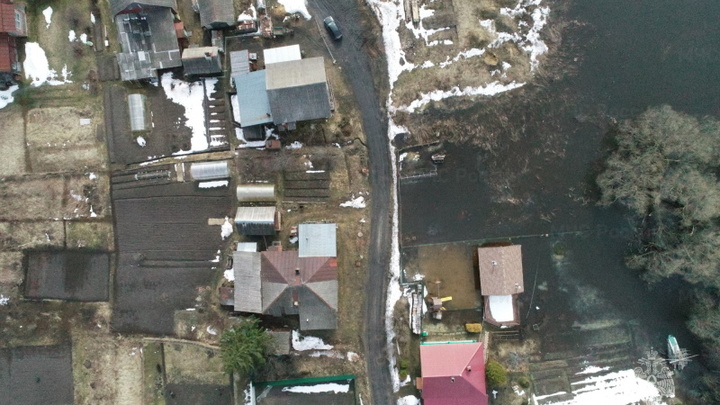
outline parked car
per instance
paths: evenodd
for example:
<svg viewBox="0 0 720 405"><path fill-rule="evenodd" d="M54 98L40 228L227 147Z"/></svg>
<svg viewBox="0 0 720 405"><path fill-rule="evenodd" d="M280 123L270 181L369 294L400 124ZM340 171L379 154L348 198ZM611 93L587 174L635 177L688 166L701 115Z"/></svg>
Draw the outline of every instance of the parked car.
<svg viewBox="0 0 720 405"><path fill-rule="evenodd" d="M332 16L329 16L324 19L324 24L326 28L330 33L332 36L334 40L339 40L342 38L342 34L335 21Z"/></svg>

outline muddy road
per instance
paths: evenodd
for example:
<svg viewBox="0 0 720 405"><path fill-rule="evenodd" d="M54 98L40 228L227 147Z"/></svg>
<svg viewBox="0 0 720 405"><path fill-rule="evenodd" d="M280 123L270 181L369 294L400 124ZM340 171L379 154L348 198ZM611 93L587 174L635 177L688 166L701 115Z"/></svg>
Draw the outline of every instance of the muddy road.
<svg viewBox="0 0 720 405"><path fill-rule="evenodd" d="M367 368L374 404L392 404L392 389L386 350L385 308L392 229L391 216L391 205L392 175L387 137L387 117L382 107L385 101L386 85L377 85L375 79L379 77L387 77L385 63L369 56L368 51L373 53L377 49L373 44L381 45L381 36L370 29L376 21L364 2L356 0L310 0L308 4L309 10L321 26L321 32L330 51L349 82L361 112L370 160L371 208L373 220L371 224L371 243L369 249L369 270L366 288L366 306L364 324ZM342 41L332 41L322 26L322 18L333 16L343 34Z"/></svg>

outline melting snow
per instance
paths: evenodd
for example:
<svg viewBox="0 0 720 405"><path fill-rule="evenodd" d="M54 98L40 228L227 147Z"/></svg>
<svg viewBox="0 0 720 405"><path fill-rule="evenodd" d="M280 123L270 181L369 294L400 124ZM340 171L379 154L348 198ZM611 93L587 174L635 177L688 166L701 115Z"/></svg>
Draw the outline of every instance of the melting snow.
<svg viewBox="0 0 720 405"><path fill-rule="evenodd" d="M48 29L49 28L51 24L51 20L53 12L53 11L52 7L46 7L48 8L44 9L42 13L43 13L46 23L46 29Z"/></svg>
<svg viewBox="0 0 720 405"><path fill-rule="evenodd" d="M4 90L0 91L0 109L4 108L6 106L14 101L13 93L19 89L19 85L12 85L14 86L10 86L7 90Z"/></svg>
<svg viewBox="0 0 720 405"><path fill-rule="evenodd" d="M340 204L340 207L344 207L360 209L367 207L363 196L358 196L360 197L355 198Z"/></svg>
<svg viewBox="0 0 720 405"><path fill-rule="evenodd" d="M217 335L218 331L210 326L207 326L206 329L207 333L209 333L211 335Z"/></svg>
<svg viewBox="0 0 720 405"><path fill-rule="evenodd" d="M661 404L659 391L653 384L636 376L633 370L624 370L597 376L591 376L583 380L572 383L574 398L566 401L552 403L558 405L594 405L639 403L643 401L650 404ZM536 399L545 399L562 393L556 393L534 398Z"/></svg>
<svg viewBox="0 0 720 405"><path fill-rule="evenodd" d="M6 306L9 304L10 298L3 295L0 295L0 306Z"/></svg>
<svg viewBox="0 0 720 405"><path fill-rule="evenodd" d="M307 9L306 0L278 0L278 2L284 6L287 13L291 14L296 13L301 13L306 20L310 20L311 16Z"/></svg>
<svg viewBox="0 0 720 405"><path fill-rule="evenodd" d="M180 151L179 153L185 153L203 151L208 148L208 141L206 136L205 117L205 111L203 107L203 102L205 94L202 82L195 82L191 83L177 79L173 79L173 73L169 72L162 75L161 80L161 84L168 99L177 104L182 105L185 109L185 125L192 129L191 150L187 151ZM217 79L205 79L206 86L214 89Z"/></svg>
<svg viewBox="0 0 720 405"><path fill-rule="evenodd" d="M401 398L397 400L397 405L420 405L420 401L421 400L414 396L410 395Z"/></svg>
<svg viewBox="0 0 720 405"><path fill-rule="evenodd" d="M234 281L234 269L228 269L224 271L224 278L228 280L229 281Z"/></svg>
<svg viewBox="0 0 720 405"><path fill-rule="evenodd" d="M329 350L334 347L331 345L325 344L323 340L319 338L311 336L302 337L298 331L292 330L292 345L293 349L298 351L317 350Z"/></svg>
<svg viewBox="0 0 720 405"><path fill-rule="evenodd" d="M137 144L142 147L145 147L146 145L146 141L144 137L140 136L139 135L136 139Z"/></svg>
<svg viewBox="0 0 720 405"><path fill-rule="evenodd" d="M228 217L225 217L225 221L222 226L221 229L221 236L223 240L229 237L233 232L233 226L231 222L229 221ZM225 182L227 186L227 181L225 181Z"/></svg>
<svg viewBox="0 0 720 405"><path fill-rule="evenodd" d="M316 393L332 392L337 393L347 393L349 390L349 384L326 383L310 386L303 386L283 387L282 390L284 392L301 393L309 393L307 394Z"/></svg>
<svg viewBox="0 0 720 405"><path fill-rule="evenodd" d="M611 367L606 367L588 366L588 367L577 373L576 374L576 375L589 374L595 374L600 372L609 370L610 368Z"/></svg>
<svg viewBox="0 0 720 405"><path fill-rule="evenodd" d="M71 83L67 78L72 74L67 69L67 65L64 66L61 73L63 80L56 80L57 76L57 72L49 67L49 63L44 50L40 47L38 43L32 42L28 42L25 46L26 59L23 63L26 77L31 78L33 86L39 86L46 82L52 85L60 85L66 83Z"/></svg>
<svg viewBox="0 0 720 405"><path fill-rule="evenodd" d="M507 84L502 84L496 81L479 87L466 87L462 90L458 87L454 87L450 90L446 91L440 90L435 90L429 93L422 93L420 99L413 100L410 105L398 107L397 110L413 113L417 109L433 101L438 101L446 98L460 96L473 96L478 95L491 96L518 88L523 86L526 83L518 83L514 82Z"/></svg>
<svg viewBox="0 0 720 405"><path fill-rule="evenodd" d="M249 9L251 13L251 14L244 13L239 15L237 21L256 20L257 18L257 13L255 8L253 4L251 4Z"/></svg>
<svg viewBox="0 0 720 405"><path fill-rule="evenodd" d="M90 16L90 20L92 24L95 24L96 22L96 20L94 15L91 11Z"/></svg>
<svg viewBox="0 0 720 405"><path fill-rule="evenodd" d="M285 147L288 149L298 149L302 148L303 144L302 143L298 141L295 141Z"/></svg>
<svg viewBox="0 0 720 405"><path fill-rule="evenodd" d="M68 34L68 39L70 42L74 42L76 39L76 34L74 30L70 30Z"/></svg>
<svg viewBox="0 0 720 405"><path fill-rule="evenodd" d="M202 182L198 183L198 187L202 189L209 188L215 188L224 187L228 186L229 182L226 180L218 180L214 181L210 181Z"/></svg>

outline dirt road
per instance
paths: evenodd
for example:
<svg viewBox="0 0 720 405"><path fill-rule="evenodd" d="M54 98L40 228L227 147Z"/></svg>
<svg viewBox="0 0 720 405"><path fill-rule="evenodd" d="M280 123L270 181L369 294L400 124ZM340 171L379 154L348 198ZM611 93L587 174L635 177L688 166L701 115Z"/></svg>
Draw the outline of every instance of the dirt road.
<svg viewBox="0 0 720 405"><path fill-rule="evenodd" d="M332 41L325 31L321 32L333 55L349 81L361 110L364 129L366 134L370 161L371 205L372 217L369 253L369 272L366 287L366 306L364 324L367 367L374 405L388 405L392 403L392 389L386 351L385 308L391 240L391 195L392 179L387 134L387 118L382 108L385 92L376 87L373 75L386 76L384 62L381 70L376 68L367 52L369 42L382 41L378 34L373 33L369 27L374 18L363 2L355 0L311 0L308 5L311 13L321 25L326 16L333 16L343 33L343 41Z"/></svg>

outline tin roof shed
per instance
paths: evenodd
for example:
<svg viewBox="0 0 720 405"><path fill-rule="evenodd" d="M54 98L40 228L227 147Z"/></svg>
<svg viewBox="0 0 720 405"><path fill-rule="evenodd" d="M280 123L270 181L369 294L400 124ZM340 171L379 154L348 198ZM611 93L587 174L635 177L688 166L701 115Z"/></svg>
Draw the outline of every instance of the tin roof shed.
<svg viewBox="0 0 720 405"><path fill-rule="evenodd" d="M190 174L194 180L203 180L224 179L230 177L229 162L225 160L226 161L198 162L192 163L190 167Z"/></svg>
<svg viewBox="0 0 720 405"><path fill-rule="evenodd" d="M299 224L298 228L299 242L299 257L337 257L337 247L336 234L337 226L334 222L329 224Z"/></svg>
<svg viewBox="0 0 720 405"><path fill-rule="evenodd" d="M206 29L219 29L231 27L235 25L235 14L232 2L232 0L197 0L200 14L201 26Z"/></svg>
<svg viewBox="0 0 720 405"><path fill-rule="evenodd" d="M239 233L243 235L274 235L276 231L276 219L278 214L276 209L273 205L272 207L238 207L236 213L235 222Z"/></svg>
<svg viewBox="0 0 720 405"><path fill-rule="evenodd" d="M242 74L246 74L250 72L250 65L249 54L248 50L241 50L237 51L231 51L230 54L231 76Z"/></svg>
<svg viewBox="0 0 720 405"><path fill-rule="evenodd" d="M263 56L264 62L266 66L275 63L299 60L302 58L300 48L298 44L286 46L264 49L263 52Z"/></svg>
<svg viewBox="0 0 720 405"><path fill-rule="evenodd" d="M212 46L207 47L197 47L185 49L182 55L182 63L186 75L193 76L216 75L222 73L222 67L218 47Z"/></svg>
<svg viewBox="0 0 720 405"><path fill-rule="evenodd" d="M244 74L239 74L232 77L237 93L237 101L241 119L240 123L242 127L248 127L273 122L270 104L266 87L266 69Z"/></svg>

